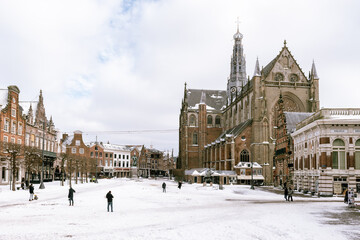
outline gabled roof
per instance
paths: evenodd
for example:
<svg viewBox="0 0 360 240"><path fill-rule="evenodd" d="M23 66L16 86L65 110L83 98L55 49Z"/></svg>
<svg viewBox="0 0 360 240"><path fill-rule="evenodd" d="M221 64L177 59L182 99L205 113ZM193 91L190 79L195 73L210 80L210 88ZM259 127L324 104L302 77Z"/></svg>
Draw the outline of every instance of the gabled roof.
<svg viewBox="0 0 360 240"><path fill-rule="evenodd" d="M223 132L216 140L219 140L226 137L226 135L232 135L236 138L247 126L251 125L252 121L252 119L248 120L247 120L234 127Z"/></svg>
<svg viewBox="0 0 360 240"><path fill-rule="evenodd" d="M198 105L203 101L202 103L207 105L207 109L210 110L214 110L221 111L226 105L226 101L227 95L226 91L220 90L214 90L192 89L188 89L187 92L187 101L189 109L198 109Z"/></svg>
<svg viewBox="0 0 360 240"><path fill-rule="evenodd" d="M267 77L272 70L276 63L279 59L283 52L286 50L289 54L298 68L305 78L306 79L307 79L305 75L295 59L289 50L286 45L286 40L282 49L276 57L268 64L261 70L261 74L265 80Z"/></svg>
<svg viewBox="0 0 360 240"><path fill-rule="evenodd" d="M287 132L288 134L293 133L296 129L296 124L302 121L313 114L314 113L304 112L284 112L284 113L286 120L286 124Z"/></svg>

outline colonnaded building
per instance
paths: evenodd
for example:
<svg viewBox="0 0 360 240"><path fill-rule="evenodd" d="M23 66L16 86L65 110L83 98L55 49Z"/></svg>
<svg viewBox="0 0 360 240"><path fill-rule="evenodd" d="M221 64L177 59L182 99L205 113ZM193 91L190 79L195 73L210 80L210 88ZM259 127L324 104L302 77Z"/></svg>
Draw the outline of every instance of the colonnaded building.
<svg viewBox="0 0 360 240"><path fill-rule="evenodd" d="M252 161L254 170L253 179L259 183L269 183L273 181L273 161L275 129L277 125L278 111L278 101L281 95L286 112L315 112L319 110L319 81L314 62L309 76L305 75L287 46L285 40L283 46L279 53L273 60L260 70L259 61L256 61L254 73L251 79L246 77L246 65L242 41L243 36L237 28L234 38L233 52L230 61L230 75L227 81L227 90L205 90L206 86L202 89L191 89L185 84L184 94L179 119L179 158L177 164L178 173L189 180L197 182L205 181L210 175L214 181L221 184L238 183L249 183Z"/></svg>

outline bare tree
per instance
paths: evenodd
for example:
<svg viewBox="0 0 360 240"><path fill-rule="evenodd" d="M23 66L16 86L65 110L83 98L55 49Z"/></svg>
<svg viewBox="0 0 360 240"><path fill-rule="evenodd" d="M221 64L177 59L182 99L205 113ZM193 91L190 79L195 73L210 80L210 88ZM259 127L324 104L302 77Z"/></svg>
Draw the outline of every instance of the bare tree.
<svg viewBox="0 0 360 240"><path fill-rule="evenodd" d="M39 149L34 147L29 146L25 146L27 147L24 147L24 164L25 170L27 173L27 181L30 182L30 173L31 173L36 170L36 167L38 167L41 161L40 153L41 154Z"/></svg>
<svg viewBox="0 0 360 240"><path fill-rule="evenodd" d="M20 166L22 162L21 156L25 155L24 154L24 149L22 145L14 143L8 142L0 142L0 144L2 147L2 151L0 151L1 153L5 155L5 159L8 161L10 169L11 169L12 183L12 190L15 191L16 177L17 172L18 174L18 169Z"/></svg>
<svg viewBox="0 0 360 240"><path fill-rule="evenodd" d="M76 156L71 154L70 156L69 154L66 162L66 168L69 175L69 182L71 188L72 185L72 173L74 172L75 168L74 160Z"/></svg>
<svg viewBox="0 0 360 240"><path fill-rule="evenodd" d="M60 160L61 176L61 186L64 186L64 181L65 179L63 178L67 176L64 176L65 170L65 165L69 159L69 155L66 153L61 153L60 156Z"/></svg>

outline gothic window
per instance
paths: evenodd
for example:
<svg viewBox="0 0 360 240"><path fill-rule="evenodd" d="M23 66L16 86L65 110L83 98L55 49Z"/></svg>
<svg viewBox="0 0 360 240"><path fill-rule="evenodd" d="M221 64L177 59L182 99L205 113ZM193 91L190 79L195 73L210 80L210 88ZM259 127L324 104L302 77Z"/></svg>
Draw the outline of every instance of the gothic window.
<svg viewBox="0 0 360 240"><path fill-rule="evenodd" d="M193 133L192 144L194 145L198 145L198 136L196 132Z"/></svg>
<svg viewBox="0 0 360 240"><path fill-rule="evenodd" d="M246 150L242 150L242 152L240 154L240 161L243 162L249 162L249 152Z"/></svg>
<svg viewBox="0 0 360 240"><path fill-rule="evenodd" d="M207 125L210 125L210 127L213 123L213 117L210 115L208 115L207 120Z"/></svg>
<svg viewBox="0 0 360 240"><path fill-rule="evenodd" d="M217 126L221 126L221 119L219 115L217 115L215 119L215 125Z"/></svg>
<svg viewBox="0 0 360 240"><path fill-rule="evenodd" d="M275 74L274 80L277 81L283 81L284 79L284 75L283 74L278 72L278 73Z"/></svg>
<svg viewBox="0 0 360 240"><path fill-rule="evenodd" d="M332 168L335 169L346 169L346 164L345 149L345 145L344 141L340 139L336 139L333 143L332 152Z"/></svg>
<svg viewBox="0 0 360 240"><path fill-rule="evenodd" d="M358 139L355 144L355 169L360 169L360 139Z"/></svg>
<svg viewBox="0 0 360 240"><path fill-rule="evenodd" d="M189 121L189 125L192 126L196 126L196 118L194 114L190 115Z"/></svg>

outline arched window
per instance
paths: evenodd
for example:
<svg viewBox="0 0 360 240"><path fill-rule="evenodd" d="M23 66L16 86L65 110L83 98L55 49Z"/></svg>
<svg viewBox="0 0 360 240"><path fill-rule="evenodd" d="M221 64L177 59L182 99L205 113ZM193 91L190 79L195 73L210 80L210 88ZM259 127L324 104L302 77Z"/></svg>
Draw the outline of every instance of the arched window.
<svg viewBox="0 0 360 240"><path fill-rule="evenodd" d="M196 132L194 132L193 135L193 145L197 145L198 143L198 136Z"/></svg>
<svg viewBox="0 0 360 240"><path fill-rule="evenodd" d="M240 161L243 162L249 162L249 152L246 150L242 150L240 154Z"/></svg>
<svg viewBox="0 0 360 240"><path fill-rule="evenodd" d="M190 115L189 121L189 125L192 126L196 126L196 118L194 114Z"/></svg>
<svg viewBox="0 0 360 240"><path fill-rule="evenodd" d="M210 115L208 115L207 120L207 125L210 125L210 127L213 123L213 117Z"/></svg>
<svg viewBox="0 0 360 240"><path fill-rule="evenodd" d="M355 169L360 169L360 139L358 139L355 144Z"/></svg>
<svg viewBox="0 0 360 240"><path fill-rule="evenodd" d="M217 126L221 126L221 119L219 115L217 115L215 119L215 125Z"/></svg>
<svg viewBox="0 0 360 240"><path fill-rule="evenodd" d="M332 152L332 168L335 169L346 169L346 164L345 149L345 145L344 141L340 139L336 139L333 143Z"/></svg>

